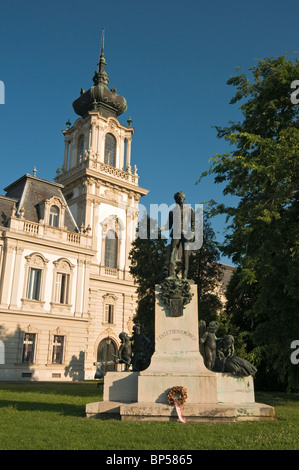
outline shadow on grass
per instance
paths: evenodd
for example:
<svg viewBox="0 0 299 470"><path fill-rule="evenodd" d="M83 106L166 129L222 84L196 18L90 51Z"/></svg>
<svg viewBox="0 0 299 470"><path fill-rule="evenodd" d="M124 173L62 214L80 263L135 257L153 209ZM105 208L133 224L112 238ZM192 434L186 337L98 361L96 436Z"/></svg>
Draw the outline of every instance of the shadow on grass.
<svg viewBox="0 0 299 470"><path fill-rule="evenodd" d="M80 397L96 395L102 395L103 387L103 379L99 380L100 381L84 382L36 382L31 381L25 382L0 382L0 391L3 390L19 394L23 392L45 394L65 395L72 396L80 396Z"/></svg>
<svg viewBox="0 0 299 470"><path fill-rule="evenodd" d="M5 408L10 409L12 408L17 411L22 412L36 412L57 413L61 415L68 416L85 417L85 406L83 405L72 404L62 403L55 403L33 402L29 402L12 400L0 400L0 408Z"/></svg>
<svg viewBox="0 0 299 470"><path fill-rule="evenodd" d="M257 391L255 394L255 401L261 403L265 403L271 406L276 406L283 405L289 402L298 402L299 405L299 393L294 393L274 392L276 393L268 392Z"/></svg>
<svg viewBox="0 0 299 470"><path fill-rule="evenodd" d="M4 396L0 399L0 408L9 410L13 409L22 412L36 412L57 413L61 415L83 417L85 416L85 404L94 401L100 401L102 398L103 383L93 382L78 382L68 383L30 382L26 383L12 382L0 383L0 391L6 392Z"/></svg>

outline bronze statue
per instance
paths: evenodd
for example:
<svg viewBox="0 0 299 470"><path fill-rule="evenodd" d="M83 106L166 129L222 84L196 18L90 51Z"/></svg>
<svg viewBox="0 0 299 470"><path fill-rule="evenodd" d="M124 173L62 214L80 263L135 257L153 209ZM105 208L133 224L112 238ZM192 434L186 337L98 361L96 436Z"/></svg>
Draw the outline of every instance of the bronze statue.
<svg viewBox="0 0 299 470"><path fill-rule="evenodd" d="M241 377L253 375L258 371L250 362L243 358L234 355L234 339L232 335L227 335L217 341L217 345L216 358L214 366L214 372L226 372L231 374L235 376Z"/></svg>
<svg viewBox="0 0 299 470"><path fill-rule="evenodd" d="M207 330L200 334L200 343L204 346L202 347L205 365L209 370L213 370L215 364L216 356L216 347L217 343L216 342L217 338L216 337L216 333L218 328L218 324L215 320L209 323Z"/></svg>
<svg viewBox="0 0 299 470"><path fill-rule="evenodd" d="M206 329L206 322L202 320L199 323L199 331L200 351L204 359L205 366L210 370L214 372L218 372L229 373L237 377L243 377L253 375L258 371L250 362L243 358L234 355L234 337L231 335L226 335L222 338L217 339L216 332L218 328L218 324L216 321L212 321Z"/></svg>
<svg viewBox="0 0 299 470"><path fill-rule="evenodd" d="M172 230L171 235L172 240L171 242L169 268L169 277L175 277L175 267L179 249L181 249L182 255L181 254L182 266L182 278L187 280L188 276L189 264L190 249L187 244L194 241L195 229L195 213L193 209L185 204L185 194L182 192L177 192L174 196L176 206L169 214L167 229Z"/></svg>
<svg viewBox="0 0 299 470"><path fill-rule="evenodd" d="M153 346L151 340L141 333L141 326L137 323L133 328L133 334L131 338L132 344L132 362L133 370L137 371L141 371L146 369L150 366L151 357L153 353Z"/></svg>
<svg viewBox="0 0 299 470"><path fill-rule="evenodd" d="M121 345L118 353L119 361L120 363L124 363L125 365L125 371L128 371L131 365L132 349L131 341L127 333L123 332L119 334L119 337L121 341Z"/></svg>

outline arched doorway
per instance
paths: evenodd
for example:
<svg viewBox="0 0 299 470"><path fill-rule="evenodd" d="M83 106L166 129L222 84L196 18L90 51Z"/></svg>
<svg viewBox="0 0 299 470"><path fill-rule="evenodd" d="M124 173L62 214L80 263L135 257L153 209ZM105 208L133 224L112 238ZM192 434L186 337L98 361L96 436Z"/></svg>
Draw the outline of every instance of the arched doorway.
<svg viewBox="0 0 299 470"><path fill-rule="evenodd" d="M117 346L115 342L109 337L105 338L99 343L97 353L97 363L101 363L100 368L104 374L108 371L114 371L115 369L115 364L117 353Z"/></svg>

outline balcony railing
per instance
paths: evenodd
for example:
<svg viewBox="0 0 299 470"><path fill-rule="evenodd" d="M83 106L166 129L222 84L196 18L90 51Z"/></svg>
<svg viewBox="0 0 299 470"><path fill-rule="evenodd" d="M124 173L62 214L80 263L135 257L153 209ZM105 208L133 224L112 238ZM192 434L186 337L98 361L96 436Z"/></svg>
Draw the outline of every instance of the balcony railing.
<svg viewBox="0 0 299 470"><path fill-rule="evenodd" d="M67 178L75 174L84 168L88 168L96 171L100 173L109 175L127 182L137 186L139 178L136 167L134 167L133 173L116 168L99 161L92 157L89 157L82 161L74 167L66 171L62 170L57 170L57 175L55 179L56 182L61 183Z"/></svg>
<svg viewBox="0 0 299 470"><path fill-rule="evenodd" d="M27 220L23 218L11 217L9 226L9 230L16 232L21 232L27 235L39 238L53 240L60 242L64 242L67 244L75 245L82 248L91 248L92 244L91 236L79 233L71 232L64 229L54 227L42 224L35 223Z"/></svg>

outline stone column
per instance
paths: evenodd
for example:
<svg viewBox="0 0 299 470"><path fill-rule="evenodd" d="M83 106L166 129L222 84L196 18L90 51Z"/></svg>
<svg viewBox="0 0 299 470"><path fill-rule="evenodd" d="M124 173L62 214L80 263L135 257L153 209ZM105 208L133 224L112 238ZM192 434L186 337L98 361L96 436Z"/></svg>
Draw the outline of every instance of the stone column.
<svg viewBox="0 0 299 470"><path fill-rule="evenodd" d="M79 259L77 263L77 275L76 290L75 311L75 316L81 316L82 312L83 300L83 285L84 265L84 260L80 259Z"/></svg>
<svg viewBox="0 0 299 470"><path fill-rule="evenodd" d="M64 160L63 168L65 171L69 168L68 167L69 161L68 163L69 151L70 142L71 141L67 140L65 142Z"/></svg>
<svg viewBox="0 0 299 470"><path fill-rule="evenodd" d="M20 274L21 270L21 266L23 251L24 251L22 247L16 247L16 252L14 268L13 279L10 308L12 309L17 308L18 293L19 289Z"/></svg>
<svg viewBox="0 0 299 470"><path fill-rule="evenodd" d="M90 267L90 263L89 261L85 261L84 279L83 294L83 295L82 316L87 315L88 310L89 294L89 277Z"/></svg>
<svg viewBox="0 0 299 470"><path fill-rule="evenodd" d="M128 138L127 141L126 158L126 169L130 174L131 172L131 144L132 138Z"/></svg>
<svg viewBox="0 0 299 470"><path fill-rule="evenodd" d="M14 252L14 247L6 244L4 250L4 256L2 268L2 273L1 277L2 281L1 289L0 304L7 309L10 301L11 285L11 281L14 263L13 264Z"/></svg>

